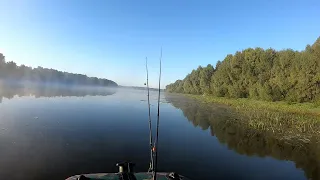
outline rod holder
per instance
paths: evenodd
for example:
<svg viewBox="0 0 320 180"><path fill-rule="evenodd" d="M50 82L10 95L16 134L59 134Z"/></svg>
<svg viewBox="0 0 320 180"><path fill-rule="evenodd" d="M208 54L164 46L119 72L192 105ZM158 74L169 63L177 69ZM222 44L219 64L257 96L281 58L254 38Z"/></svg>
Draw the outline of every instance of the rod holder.
<svg viewBox="0 0 320 180"><path fill-rule="evenodd" d="M135 165L134 163L128 162L123 162L121 163L117 163L116 165L119 169L119 173L132 173L134 172L133 168Z"/></svg>

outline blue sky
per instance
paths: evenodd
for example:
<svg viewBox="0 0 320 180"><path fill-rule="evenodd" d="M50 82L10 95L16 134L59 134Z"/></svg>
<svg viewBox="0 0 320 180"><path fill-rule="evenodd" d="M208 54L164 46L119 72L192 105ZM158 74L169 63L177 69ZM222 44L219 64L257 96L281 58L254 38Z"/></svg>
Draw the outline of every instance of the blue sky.
<svg viewBox="0 0 320 180"><path fill-rule="evenodd" d="M157 87L158 71L158 63L161 45L163 49L163 66L162 87L169 83L182 78L200 65L215 64L218 60L222 60L228 54L250 47L257 47L281 49L288 48L302 50L308 44L313 43L320 34L320 0L224 0L219 1L209 0L205 1L197 0L163 0L159 1L141 0L42 0L5 0L0 2L0 52L5 54L7 61L14 61L18 64L24 64L34 67L41 66L71 72L111 79L122 85L133 85L142 86L145 81L145 56L149 58L150 83L152 87Z"/></svg>

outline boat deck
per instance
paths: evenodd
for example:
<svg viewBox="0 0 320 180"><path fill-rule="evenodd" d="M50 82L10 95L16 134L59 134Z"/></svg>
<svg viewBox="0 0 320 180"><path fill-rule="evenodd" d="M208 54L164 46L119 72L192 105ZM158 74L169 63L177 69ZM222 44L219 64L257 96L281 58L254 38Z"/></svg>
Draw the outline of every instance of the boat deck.
<svg viewBox="0 0 320 180"><path fill-rule="evenodd" d="M118 173L99 173L95 174L82 174L86 177L90 179L97 180L118 180L120 179ZM136 173L134 174L137 180L151 180L152 178L152 173L140 172L141 173ZM168 173L160 172L158 173L157 174L157 180L167 180L170 178L167 178ZM80 175L76 175L71 177L70 177L65 180L78 180L78 179ZM188 179L182 176L180 176L181 180L188 180Z"/></svg>

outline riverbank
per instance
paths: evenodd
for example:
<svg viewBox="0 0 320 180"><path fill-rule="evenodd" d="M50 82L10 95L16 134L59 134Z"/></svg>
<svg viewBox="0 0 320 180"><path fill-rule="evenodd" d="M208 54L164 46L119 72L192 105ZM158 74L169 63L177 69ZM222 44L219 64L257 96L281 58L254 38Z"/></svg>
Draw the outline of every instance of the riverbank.
<svg viewBox="0 0 320 180"><path fill-rule="evenodd" d="M320 104L312 103L292 103L290 104L287 102L280 101L276 102L271 102L254 100L245 98L231 99L223 97L218 97L203 95L198 95L184 94L185 96L194 98L202 102L207 103L213 103L224 104L235 108L241 110L246 109L267 110L283 112L292 113L306 115L319 116L320 118Z"/></svg>
<svg viewBox="0 0 320 180"><path fill-rule="evenodd" d="M285 127L286 123L282 121L279 129L279 124L267 124L266 120L269 121L271 120L263 117L267 114L259 113L265 111L254 112L255 116L250 119L241 116L241 114L248 114L249 111L241 111L241 113L235 112L233 108L229 108L225 105L218 105L215 103L202 103L194 98L186 98L168 93L166 96L166 100L172 104L176 108L180 109L184 115L193 126L201 128L203 130L208 130L212 136L215 136L219 142L227 145L229 150L230 148L240 154L248 156L269 157L287 161L293 161L296 165L298 167L304 170L305 174L308 179L317 179L317 175L320 159L320 138L317 134L308 132L300 133L293 127Z"/></svg>
<svg viewBox="0 0 320 180"><path fill-rule="evenodd" d="M183 94L184 96L195 99L203 103L210 104L222 104L227 105L235 109L239 115L239 119L232 120L233 123L240 123L243 125L256 130L273 133L285 138L290 138L294 136L299 136L310 137L315 135L318 136L320 135L320 107L315 104L311 103L303 103L289 104L285 102L270 102L260 101L248 99L230 99L221 97L217 97L201 95L197 95Z"/></svg>

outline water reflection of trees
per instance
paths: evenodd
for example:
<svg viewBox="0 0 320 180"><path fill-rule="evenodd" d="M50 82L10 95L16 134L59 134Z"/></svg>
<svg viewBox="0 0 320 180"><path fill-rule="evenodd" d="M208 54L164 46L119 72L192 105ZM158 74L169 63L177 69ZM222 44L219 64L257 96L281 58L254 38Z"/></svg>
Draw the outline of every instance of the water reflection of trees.
<svg viewBox="0 0 320 180"><path fill-rule="evenodd" d="M222 106L207 105L193 100L171 95L166 95L166 99L175 107L182 110L185 117L195 126L200 126L203 130L210 129L212 135L215 135L220 142L226 144L231 149L240 154L263 157L270 156L277 159L293 161L296 165L296 167L304 170L305 174L308 179L320 179L320 148L319 137L314 136L306 140L295 138L286 138L267 132L256 131L243 123L241 123L236 114L226 107Z"/></svg>
<svg viewBox="0 0 320 180"><path fill-rule="evenodd" d="M27 96L33 96L37 98L42 97L64 97L73 96L77 97L90 96L106 96L114 94L116 92L116 88L94 87L63 86L59 86L55 85L56 86L42 85L26 85L20 86L14 85L16 86L0 86L0 102L1 104L3 98L7 98L10 99L16 96L20 97Z"/></svg>

